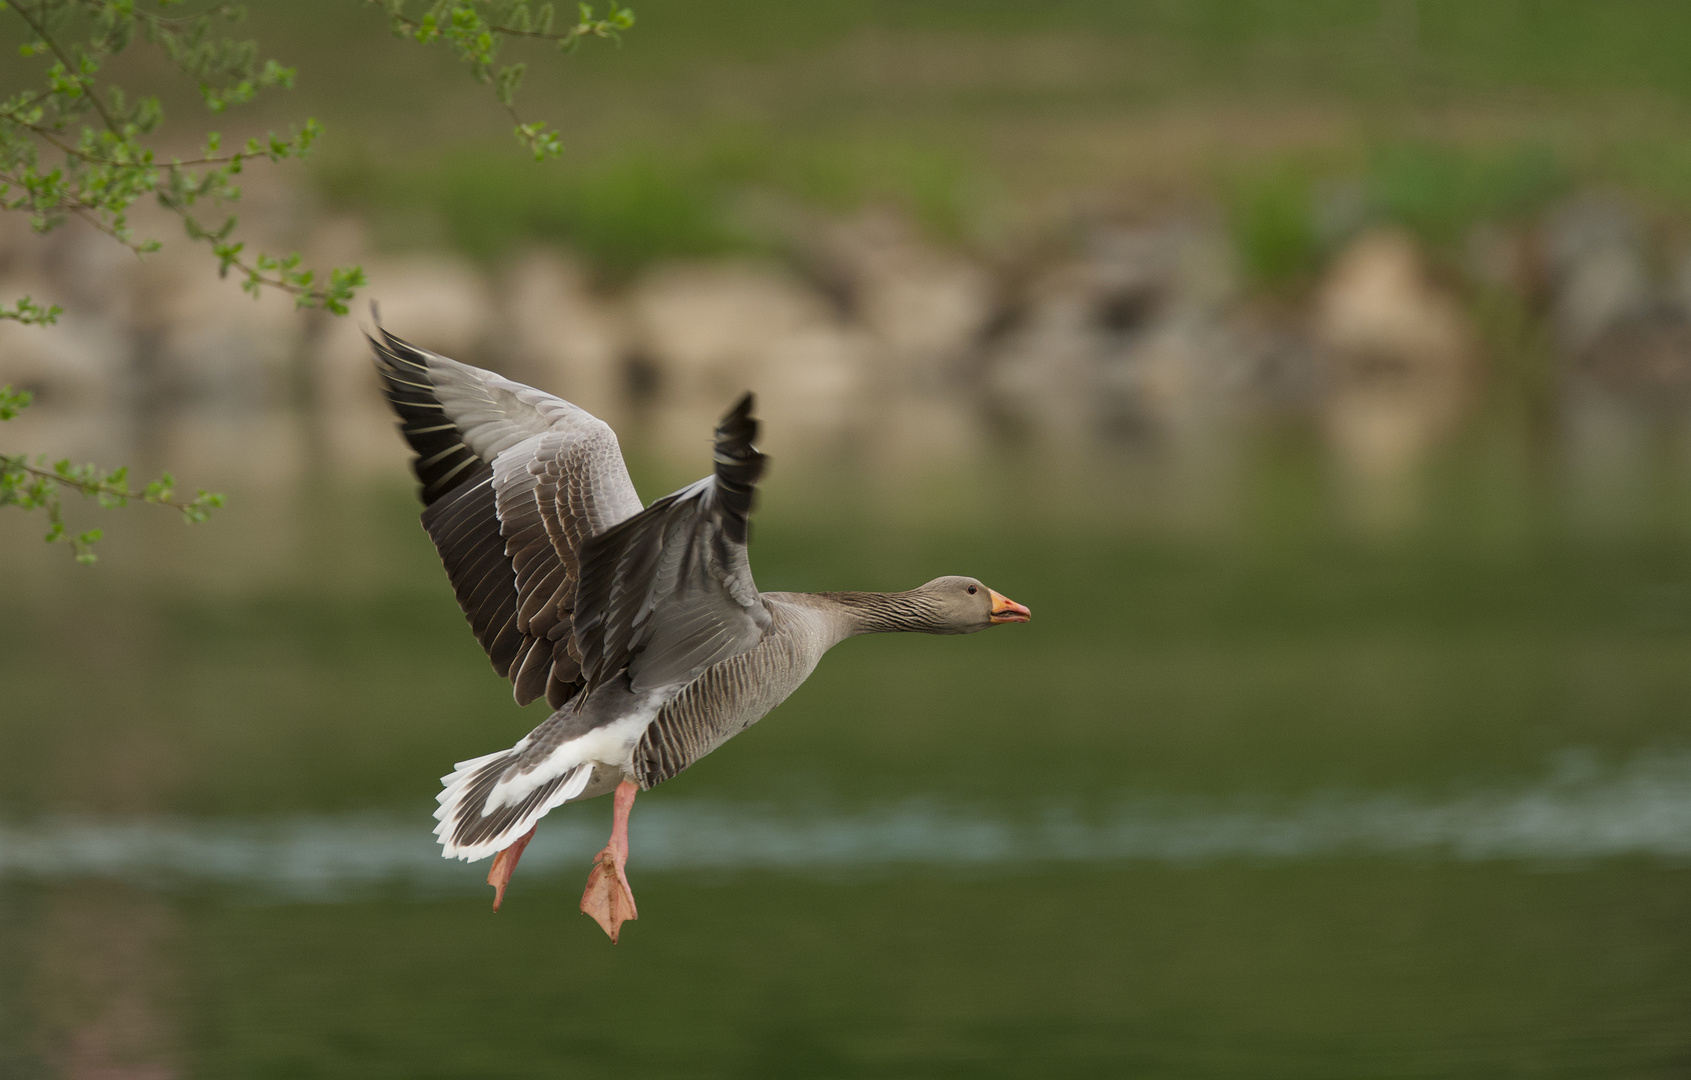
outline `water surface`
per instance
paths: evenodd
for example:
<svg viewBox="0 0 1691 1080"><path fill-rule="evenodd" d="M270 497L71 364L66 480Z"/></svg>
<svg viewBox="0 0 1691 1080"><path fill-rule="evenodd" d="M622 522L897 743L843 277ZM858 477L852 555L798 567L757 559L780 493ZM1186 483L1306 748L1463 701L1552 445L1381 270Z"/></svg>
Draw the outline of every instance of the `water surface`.
<svg viewBox="0 0 1691 1080"><path fill-rule="evenodd" d="M46 562L12 520L0 540L25 568L0 620L0 761L0 1074L172 1077L554 1077L592 1069L644 1076L1672 1076L1691 1059L1691 666L1691 572L1683 485L1671 469L1632 516L1592 521L1554 476L1457 464L1429 474L1419 510L1393 529L1347 519L1320 462L1264 455L1197 504L1130 483L1131 464L1097 462L1054 484L1030 467L904 478L870 472L846 482L777 469L758 517L753 564L764 588L907 587L943 572L970 572L1035 609L1035 622L965 638L878 638L847 642L777 714L635 806L631 873L643 916L614 948L574 907L609 822L602 800L548 817L499 915L489 913L483 866L440 860L429 838L436 780L455 761L511 743L544 714L515 707L464 628L402 488L319 481L237 499L223 520L190 533L127 516L93 571Z"/></svg>

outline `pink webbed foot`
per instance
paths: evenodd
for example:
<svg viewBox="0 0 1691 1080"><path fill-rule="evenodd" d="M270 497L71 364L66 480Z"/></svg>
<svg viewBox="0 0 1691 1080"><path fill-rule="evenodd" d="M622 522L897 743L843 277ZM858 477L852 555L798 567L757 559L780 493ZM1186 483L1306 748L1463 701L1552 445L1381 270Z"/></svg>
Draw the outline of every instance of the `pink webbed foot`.
<svg viewBox="0 0 1691 1080"><path fill-rule="evenodd" d="M623 859L609 846L598 855L599 860L590 875L579 907L596 921L614 944L618 940L622 922L638 918L634 900L624 872Z"/></svg>
<svg viewBox="0 0 1691 1080"><path fill-rule="evenodd" d="M579 910L589 915L599 924L614 944L618 940L622 923L638 918L637 909L624 871L628 854L627 821L638 787L630 781L623 781L616 790L613 830L609 844L599 854L583 895Z"/></svg>
<svg viewBox="0 0 1691 1080"><path fill-rule="evenodd" d="M525 848L534 836L536 826L518 840L498 853L490 869L487 880L497 891L493 904L493 909L496 913L500 908L505 890Z"/></svg>

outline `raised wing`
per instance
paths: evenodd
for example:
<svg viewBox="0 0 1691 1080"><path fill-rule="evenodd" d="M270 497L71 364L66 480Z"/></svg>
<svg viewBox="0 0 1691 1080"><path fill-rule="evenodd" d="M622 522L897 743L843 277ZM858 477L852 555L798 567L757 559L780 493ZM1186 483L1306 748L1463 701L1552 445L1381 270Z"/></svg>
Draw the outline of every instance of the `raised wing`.
<svg viewBox="0 0 1691 1080"><path fill-rule="evenodd" d="M511 679L518 704L526 704L543 694L555 709L574 696L583 684L581 658L573 634L581 553L589 538L641 512L641 503L626 470L614 432L606 424L567 401L414 346L379 328L371 343L388 400L401 420L400 430L417 455L413 464L425 509L421 519L441 557L461 607L497 672Z"/></svg>
<svg viewBox="0 0 1691 1080"><path fill-rule="evenodd" d="M686 682L712 665L754 647L769 627L771 618L753 582L745 550L755 487L767 460L753 445L758 425L751 415L752 395L746 394L716 429L714 474L655 502L650 507L590 539L582 552L576 636L589 689L627 670L635 692Z"/></svg>

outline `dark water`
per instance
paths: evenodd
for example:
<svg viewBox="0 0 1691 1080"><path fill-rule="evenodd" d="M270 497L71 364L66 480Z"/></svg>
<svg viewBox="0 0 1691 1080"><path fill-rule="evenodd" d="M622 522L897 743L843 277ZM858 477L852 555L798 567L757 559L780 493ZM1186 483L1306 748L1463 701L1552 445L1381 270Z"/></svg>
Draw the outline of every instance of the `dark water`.
<svg viewBox="0 0 1691 1080"><path fill-rule="evenodd" d="M1127 481L1127 465L1097 464L1055 483L1030 466L906 481L898 490L778 473L760 514L753 563L764 588L906 587L943 572L970 572L1035 609L1035 622L962 639L888 638L848 642L775 716L635 806L630 874L643 915L613 948L574 905L609 816L603 801L549 816L497 916L477 867L438 860L428 844L435 781L454 761L509 744L542 714L517 710L464 629L402 492L326 482L247 498L211 527L186 534L128 513L92 572L38 559L27 531L9 523L0 543L19 570L0 628L0 1075L133 1077L984 1076L1358 1077L1679 1076L1691 1070L1691 576L1687 486L1671 466L1619 509L1589 510L1552 469L1441 465L1396 527L1351 521L1320 462L1264 460L1199 508Z"/></svg>

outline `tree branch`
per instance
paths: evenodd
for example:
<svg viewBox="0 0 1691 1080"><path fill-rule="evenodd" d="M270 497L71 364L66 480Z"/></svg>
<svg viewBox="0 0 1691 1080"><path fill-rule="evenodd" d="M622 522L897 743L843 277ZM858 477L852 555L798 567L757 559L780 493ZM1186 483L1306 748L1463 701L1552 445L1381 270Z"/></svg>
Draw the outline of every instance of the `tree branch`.
<svg viewBox="0 0 1691 1080"><path fill-rule="evenodd" d="M42 42L46 44L58 58L70 78L74 79L81 87L85 98L100 116L108 131L122 138L122 130L99 99L90 80L81 73L80 66L67 56L60 45L48 32L44 6L39 21L30 17L23 4L13 3L7 6L19 15Z"/></svg>
<svg viewBox="0 0 1691 1080"><path fill-rule="evenodd" d="M60 193L57 204L53 209L67 211L127 247L137 255L147 254L157 249L156 241L134 241L128 234L128 230L113 226L100 215L107 208L86 201L68 190ZM28 186L15 176L0 171L0 184L12 185L28 190Z"/></svg>
<svg viewBox="0 0 1691 1080"><path fill-rule="evenodd" d="M51 469L29 464L27 456L0 454L0 473L16 472L54 483L88 497L102 497L115 501L119 505L131 500L174 508L197 520L204 520L204 510L223 505L223 496L201 492L195 499L184 501L176 497L173 478L169 474L138 492L111 482L111 478L127 473L124 468L99 479L94 466L82 466L87 470L95 470L83 475L66 461Z"/></svg>
<svg viewBox="0 0 1691 1080"><path fill-rule="evenodd" d="M224 496L200 490L194 498L185 500L176 497L174 478L167 474L136 492L127 485L128 468L105 471L92 464L76 465L66 458L47 467L44 457L32 464L26 455L0 454L0 506L14 506L23 510L42 510L49 521L45 541L70 543L77 561L85 564L97 561L92 546L102 538L100 528L70 534L63 516L61 494L65 489L96 500L103 508L123 507L131 500L175 508L189 524L206 521L211 511L224 505ZM30 404L30 394L0 384L0 421L10 420Z"/></svg>
<svg viewBox="0 0 1691 1080"><path fill-rule="evenodd" d="M487 25L487 31L500 36L549 41L567 45L587 36L606 38L616 37L617 30L627 28L617 23L615 16L619 10L612 4L612 19L592 20L585 19L562 33L501 25ZM366 3L385 8L396 25L402 26L414 35L431 36L436 32L432 26L394 10L383 0L366 0Z"/></svg>

